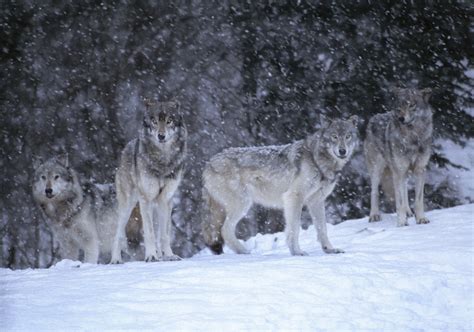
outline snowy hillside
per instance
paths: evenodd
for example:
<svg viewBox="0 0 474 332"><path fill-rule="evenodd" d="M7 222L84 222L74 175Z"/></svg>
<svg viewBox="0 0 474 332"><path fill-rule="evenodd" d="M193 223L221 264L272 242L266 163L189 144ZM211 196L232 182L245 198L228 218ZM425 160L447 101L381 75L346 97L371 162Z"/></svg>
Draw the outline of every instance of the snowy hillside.
<svg viewBox="0 0 474 332"><path fill-rule="evenodd" d="M241 256L229 253L219 256L213 256L206 252L181 262L133 263L117 266L100 266L64 261L49 269L12 271L1 269L0 318L2 331L21 330L55 330L60 331L79 330L128 329L228 331L246 329L259 330L401 330L421 330L468 331L473 329L473 234L474 204L429 212L430 225L414 225L414 220L410 218L410 227L395 228L395 217L387 214L381 223L368 224L367 219L353 220L334 226L329 226L329 235L334 245L345 250L345 255L324 255L315 239L315 232L312 227L300 235L302 248L311 254L307 257L291 257L284 243L284 234L258 236L245 244L253 250L251 255Z"/></svg>

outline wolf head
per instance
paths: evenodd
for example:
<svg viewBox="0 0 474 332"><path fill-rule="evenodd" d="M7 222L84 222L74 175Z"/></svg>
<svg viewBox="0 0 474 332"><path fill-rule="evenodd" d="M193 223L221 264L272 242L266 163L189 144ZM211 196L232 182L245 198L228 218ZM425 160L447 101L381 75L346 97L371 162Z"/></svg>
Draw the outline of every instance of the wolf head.
<svg viewBox="0 0 474 332"><path fill-rule="evenodd" d="M40 202L44 202L58 200L62 200L70 196L71 193L74 192L75 180L73 171L70 169L67 155L61 155L50 159L43 163L41 160L35 161L35 170L33 184L33 193L35 198Z"/></svg>
<svg viewBox="0 0 474 332"><path fill-rule="evenodd" d="M348 160L351 156L358 143L358 130L357 132L358 117L354 115L346 119L329 120L324 117L321 117L321 123L322 127L320 139L321 139L321 147L326 150L326 152L334 158L340 160Z"/></svg>
<svg viewBox="0 0 474 332"><path fill-rule="evenodd" d="M171 102L147 103L143 121L144 133L160 144L168 142L174 139L178 135L180 130L184 127L183 118L180 112L180 103L173 101Z"/></svg>
<svg viewBox="0 0 474 332"><path fill-rule="evenodd" d="M404 125L409 125L417 119L423 117L428 110L429 113L429 106L428 102L432 92L429 88L418 90L420 89L416 89L394 88L395 98L395 102L393 114L395 116L395 120Z"/></svg>

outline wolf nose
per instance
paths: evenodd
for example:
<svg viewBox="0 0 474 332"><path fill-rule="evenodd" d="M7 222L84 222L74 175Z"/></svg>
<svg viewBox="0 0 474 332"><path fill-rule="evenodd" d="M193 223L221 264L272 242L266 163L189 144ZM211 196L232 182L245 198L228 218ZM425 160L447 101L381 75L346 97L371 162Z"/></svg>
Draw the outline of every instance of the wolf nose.
<svg viewBox="0 0 474 332"><path fill-rule="evenodd" d="M405 118L402 116L397 119L402 123L406 122L405 121Z"/></svg>
<svg viewBox="0 0 474 332"><path fill-rule="evenodd" d="M53 191L52 188L47 188L46 187L45 192L47 195L51 195Z"/></svg>
<svg viewBox="0 0 474 332"><path fill-rule="evenodd" d="M339 153L341 156L345 156L347 151L346 150L346 149L341 148L340 150L339 148Z"/></svg>
<svg viewBox="0 0 474 332"><path fill-rule="evenodd" d="M162 141L165 139L165 135L159 134L158 133L158 138L161 142Z"/></svg>

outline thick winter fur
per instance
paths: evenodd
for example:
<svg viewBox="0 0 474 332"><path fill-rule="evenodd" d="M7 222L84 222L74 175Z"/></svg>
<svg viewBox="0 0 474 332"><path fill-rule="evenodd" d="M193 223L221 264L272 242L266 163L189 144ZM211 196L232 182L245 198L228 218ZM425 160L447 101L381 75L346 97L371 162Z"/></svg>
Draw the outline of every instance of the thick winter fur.
<svg viewBox="0 0 474 332"><path fill-rule="evenodd" d="M391 112L376 115L371 118L368 125L366 139L364 143L364 150L371 181L371 208L369 222L381 221L379 209L379 185L384 173L390 172L393 180L393 187L395 191L395 199L398 218L398 226L408 226L407 216L413 215L409 207L407 184L407 179L409 172L413 172L415 176L415 209L416 223L421 224L430 223L424 214L424 205L423 201L424 191L425 171L431 154L432 136L433 127L432 122L432 110L428 102L431 93L430 89L417 90L413 89L396 89L396 102Z"/></svg>
<svg viewBox="0 0 474 332"><path fill-rule="evenodd" d="M143 121L143 125L138 138L128 143L122 153L120 162L115 181L119 206L118 211L118 224L114 240L111 263L122 263L120 248L125 234L125 225L134 206L139 202L143 223L144 233L145 261L170 260L176 260L180 258L173 254L171 247L171 223L172 199L181 181L186 150L186 144L187 132L177 102L161 102L153 105L147 104Z"/></svg>
<svg viewBox="0 0 474 332"><path fill-rule="evenodd" d="M35 200L43 213L56 241L59 245L61 258L75 260L79 259L79 249L84 251L84 261L90 263L97 263L100 257L110 257L112 245L112 240L116 227L116 206L115 191L113 185L97 185L89 183L80 183L78 173L68 165L67 156L59 156L50 159L44 163L40 161L36 162L33 186L33 195ZM134 219L128 229L136 234L126 234L136 240L140 238L140 220Z"/></svg>
<svg viewBox="0 0 474 332"><path fill-rule="evenodd" d="M322 129L305 139L287 145L279 146L236 148L227 149L213 157L207 164L203 173L204 186L203 190L204 206L203 234L206 243L211 250L217 254L222 253L222 247L225 242L236 253L245 254L250 252L237 239L235 233L236 226L240 219L245 216L252 205L256 203L272 208L283 209L286 223L285 229L287 244L292 255L307 255L300 248L298 238L302 208L306 205L309 210L318 233L318 238L324 251L328 253L339 253L343 251L332 247L327 235L324 199L334 190L339 173L350 158L358 141L356 124L357 117L353 116L347 120L337 120L323 124Z"/></svg>

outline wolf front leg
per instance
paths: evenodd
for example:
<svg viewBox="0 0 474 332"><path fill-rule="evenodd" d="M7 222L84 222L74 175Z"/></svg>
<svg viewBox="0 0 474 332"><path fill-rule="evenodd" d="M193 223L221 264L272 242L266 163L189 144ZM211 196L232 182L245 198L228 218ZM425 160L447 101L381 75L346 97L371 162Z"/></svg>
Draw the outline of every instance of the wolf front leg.
<svg viewBox="0 0 474 332"><path fill-rule="evenodd" d="M302 251L299 245L299 234L301 219L301 213L303 206L302 199L299 195L292 192L284 193L283 202L284 207L285 227L286 239L291 255L295 255L304 256L308 255L306 252Z"/></svg>
<svg viewBox="0 0 474 332"><path fill-rule="evenodd" d="M315 193L309 200L307 206L311 216L314 225L317 231L319 241L324 252L329 254L336 253L344 253L344 251L340 249L333 247L328 238L327 231L326 219L325 204L325 200L319 193Z"/></svg>
<svg viewBox="0 0 474 332"><path fill-rule="evenodd" d="M153 220L155 207L155 203L146 199L145 197L140 197L139 200L143 223L144 242L145 248L145 262L159 261L162 256L161 248L157 249L156 237L155 236Z"/></svg>
<svg viewBox="0 0 474 332"><path fill-rule="evenodd" d="M171 247L171 223L172 203L172 199L168 199L167 197L160 197L158 200L155 211L157 216L155 226L157 229L159 234L156 235L156 239L160 241L158 248L162 248L161 249L163 255L162 259L165 261L174 261L182 259L173 253Z"/></svg>
<svg viewBox="0 0 474 332"><path fill-rule="evenodd" d="M424 215L424 195L425 173L425 167L415 168L415 176L416 180L415 185L415 215L417 224L426 224L430 222Z"/></svg>
<svg viewBox="0 0 474 332"><path fill-rule="evenodd" d="M406 202L408 196L406 192L407 191L406 174L405 172L396 171L392 170L393 179L395 195L396 205L397 219L398 221L396 225L400 227L404 226L408 226L407 217L407 212L408 202Z"/></svg>
<svg viewBox="0 0 474 332"><path fill-rule="evenodd" d="M99 241L97 238L94 242L92 240L87 243L83 249L84 251L84 262L89 263L96 264L98 263L99 255Z"/></svg>

